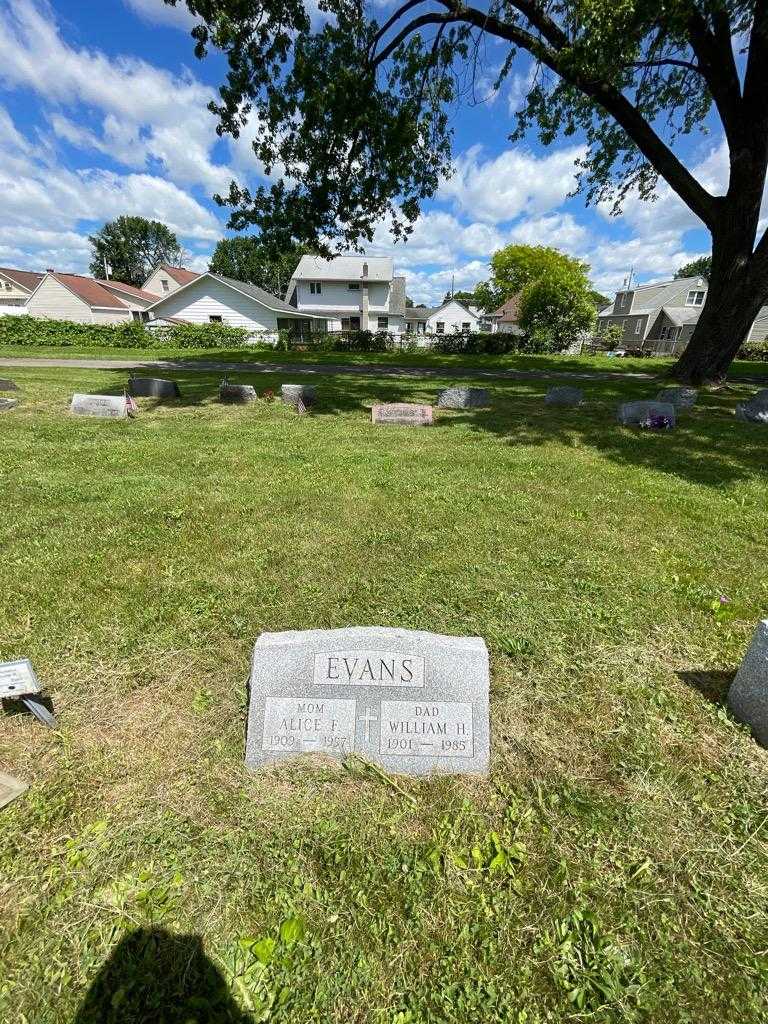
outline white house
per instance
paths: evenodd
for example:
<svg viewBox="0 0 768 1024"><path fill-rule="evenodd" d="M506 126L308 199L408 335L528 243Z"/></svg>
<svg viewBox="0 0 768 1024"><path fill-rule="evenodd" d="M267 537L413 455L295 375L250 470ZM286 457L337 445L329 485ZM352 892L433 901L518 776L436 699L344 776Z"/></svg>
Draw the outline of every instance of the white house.
<svg viewBox="0 0 768 1024"><path fill-rule="evenodd" d="M420 335L440 335L461 333L492 332L495 326L494 315L486 314L476 307L467 306L455 299L451 299L439 307L433 308L422 306L416 306L405 309L405 317L408 333Z"/></svg>
<svg viewBox="0 0 768 1024"><path fill-rule="evenodd" d="M291 278L286 293L286 301L298 311L322 317L327 321L329 331L350 330L386 331L392 334L402 334L405 330L405 278L394 275L393 260L388 257L372 257L353 255L341 255L332 259L310 256L302 257Z"/></svg>
<svg viewBox="0 0 768 1024"><path fill-rule="evenodd" d="M168 295L199 277L198 273L183 268L161 263L153 271L142 286L142 290L159 297Z"/></svg>
<svg viewBox="0 0 768 1024"><path fill-rule="evenodd" d="M132 286L113 281L103 281L79 275L59 273L48 270L27 300L26 309L30 316L83 323L113 324L134 320L147 320L145 312L157 297Z"/></svg>
<svg viewBox="0 0 768 1024"><path fill-rule="evenodd" d="M0 267L0 316L26 314L26 304L29 297L42 279L43 275L39 273L8 268Z"/></svg>
<svg viewBox="0 0 768 1024"><path fill-rule="evenodd" d="M181 286L167 296L156 301L149 307L148 314L152 320L180 319L192 323L219 323L248 329L252 334L268 334L274 338L278 330L286 329L302 334L311 330L326 330L325 318L305 313L254 285L238 281L208 271Z"/></svg>

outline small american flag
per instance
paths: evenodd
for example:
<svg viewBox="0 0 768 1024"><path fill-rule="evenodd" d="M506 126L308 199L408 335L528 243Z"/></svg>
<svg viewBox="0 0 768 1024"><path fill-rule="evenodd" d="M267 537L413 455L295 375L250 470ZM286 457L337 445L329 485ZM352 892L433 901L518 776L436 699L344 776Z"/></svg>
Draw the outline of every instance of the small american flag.
<svg viewBox="0 0 768 1024"><path fill-rule="evenodd" d="M126 403L126 407L128 415L132 417L138 415L138 406L132 396L126 394L125 397Z"/></svg>

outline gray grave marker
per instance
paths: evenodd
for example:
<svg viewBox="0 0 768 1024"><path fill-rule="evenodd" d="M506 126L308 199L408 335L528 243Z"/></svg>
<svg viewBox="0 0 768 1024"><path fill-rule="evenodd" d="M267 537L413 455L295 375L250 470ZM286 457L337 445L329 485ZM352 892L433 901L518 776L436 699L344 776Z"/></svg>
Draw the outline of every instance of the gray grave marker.
<svg viewBox="0 0 768 1024"><path fill-rule="evenodd" d="M19 390L17 384L11 380L0 378L0 391L14 391Z"/></svg>
<svg viewBox="0 0 768 1024"><path fill-rule="evenodd" d="M18 405L18 401L14 399L0 398L0 411L8 411L14 408Z"/></svg>
<svg viewBox="0 0 768 1024"><path fill-rule="evenodd" d="M281 397L283 402L293 406L300 412L305 412L316 404L317 394L316 386L297 384L285 384L281 386Z"/></svg>
<svg viewBox="0 0 768 1024"><path fill-rule="evenodd" d="M252 665L246 763L253 768L304 753L320 753L341 759L353 753L390 771L414 775L441 773L487 774L489 759L489 655L483 639L377 627L357 627L327 631L317 630L262 634L255 645Z"/></svg>
<svg viewBox="0 0 768 1024"><path fill-rule="evenodd" d="M490 406L490 398L488 389L476 387L451 387L438 392L437 404L438 408L458 409L479 408L485 408Z"/></svg>
<svg viewBox="0 0 768 1024"><path fill-rule="evenodd" d="M768 389L763 389L751 397L747 402L737 404L735 412L736 418L743 421L764 424L768 424Z"/></svg>
<svg viewBox="0 0 768 1024"><path fill-rule="evenodd" d="M71 403L71 412L76 415L124 419L134 414L132 410L133 403L124 395L115 396L82 394L76 392L73 396Z"/></svg>
<svg viewBox="0 0 768 1024"><path fill-rule="evenodd" d="M0 772L0 808L2 808L24 793L28 788L28 784Z"/></svg>
<svg viewBox="0 0 768 1024"><path fill-rule="evenodd" d="M258 397L255 388L251 385L230 383L225 379L220 383L219 390L219 398L220 402L230 404L244 404L256 401Z"/></svg>
<svg viewBox="0 0 768 1024"><path fill-rule="evenodd" d="M21 659L13 662L0 663L0 700L19 700L44 724L51 728L56 728L55 718L44 704L40 696L42 689L33 667L29 659Z"/></svg>
<svg viewBox="0 0 768 1024"><path fill-rule="evenodd" d="M640 400L621 403L618 407L617 416L619 423L626 426L639 426L650 419L656 417L666 419L671 427L675 427L676 419L676 413L675 406L670 403L647 400Z"/></svg>
<svg viewBox="0 0 768 1024"><path fill-rule="evenodd" d="M180 390L176 381L147 377L130 377L128 384L128 389L131 395L136 397L175 398L180 398Z"/></svg>
<svg viewBox="0 0 768 1024"><path fill-rule="evenodd" d="M750 726L759 744L768 748L768 618L759 623L750 645L728 693L728 703L733 713L738 720Z"/></svg>
<svg viewBox="0 0 768 1024"><path fill-rule="evenodd" d="M420 426L433 425L433 407L429 405L410 403L387 403L385 404L374 404L372 408L372 423L377 424L387 424L409 426Z"/></svg>
<svg viewBox="0 0 768 1024"><path fill-rule="evenodd" d="M544 399L545 404L570 407L577 407L583 404L584 400L584 393L580 388L572 386L557 386L549 389Z"/></svg>

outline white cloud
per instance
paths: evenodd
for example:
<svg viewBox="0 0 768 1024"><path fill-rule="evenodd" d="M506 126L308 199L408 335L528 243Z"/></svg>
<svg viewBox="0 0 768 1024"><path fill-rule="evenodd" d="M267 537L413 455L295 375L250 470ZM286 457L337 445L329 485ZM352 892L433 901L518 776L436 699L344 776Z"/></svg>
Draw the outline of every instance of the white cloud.
<svg viewBox="0 0 768 1024"><path fill-rule="evenodd" d="M141 19L149 23L173 27L189 31L196 24L197 19L193 17L183 0L179 0L175 6L170 6L162 0L124 0L126 6L133 10Z"/></svg>
<svg viewBox="0 0 768 1024"><path fill-rule="evenodd" d="M482 147L474 146L457 158L455 175L441 183L439 197L453 201L460 210L474 218L496 224L508 222L524 213L528 215L546 212L562 204L576 184L576 160L584 154L584 147L571 147L553 151L541 158L522 148L508 149L499 155L482 160Z"/></svg>

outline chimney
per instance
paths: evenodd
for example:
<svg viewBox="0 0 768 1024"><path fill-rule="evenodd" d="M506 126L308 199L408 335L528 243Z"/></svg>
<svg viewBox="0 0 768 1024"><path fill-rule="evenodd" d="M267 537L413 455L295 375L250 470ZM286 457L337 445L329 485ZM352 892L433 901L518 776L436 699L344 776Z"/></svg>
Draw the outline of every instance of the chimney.
<svg viewBox="0 0 768 1024"><path fill-rule="evenodd" d="M369 304L368 281L368 265L365 261L362 268L362 283L361 306L361 311L360 326L362 330L369 330Z"/></svg>

